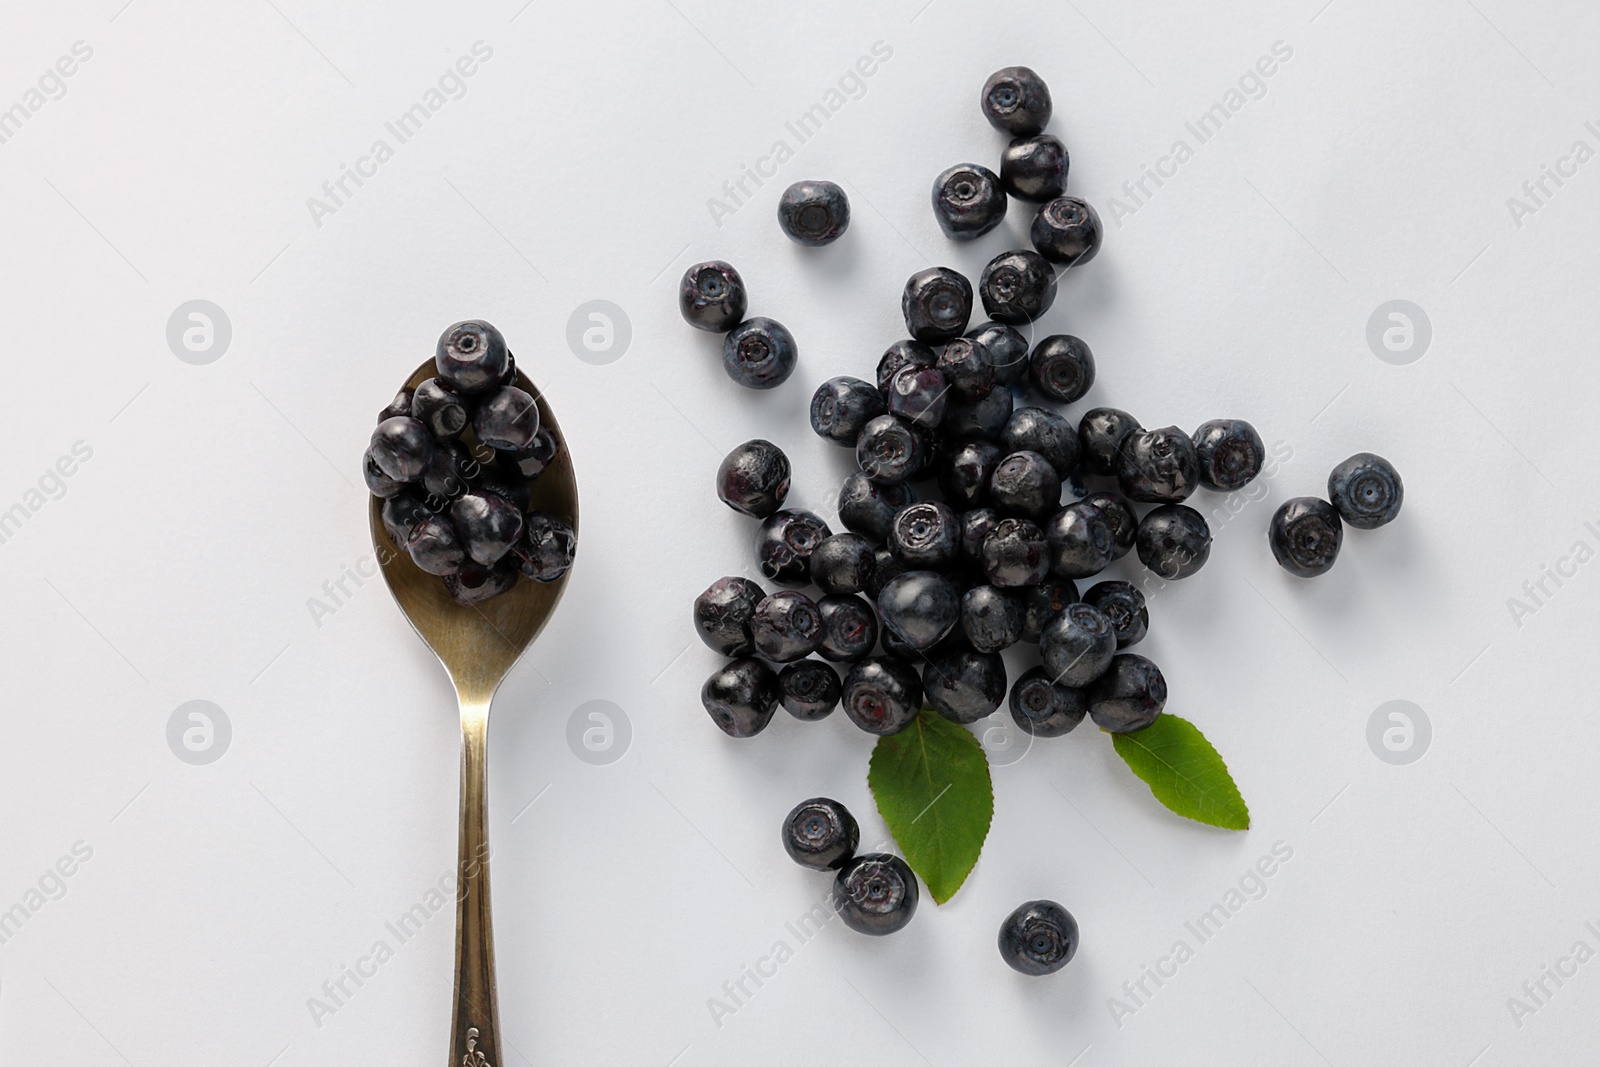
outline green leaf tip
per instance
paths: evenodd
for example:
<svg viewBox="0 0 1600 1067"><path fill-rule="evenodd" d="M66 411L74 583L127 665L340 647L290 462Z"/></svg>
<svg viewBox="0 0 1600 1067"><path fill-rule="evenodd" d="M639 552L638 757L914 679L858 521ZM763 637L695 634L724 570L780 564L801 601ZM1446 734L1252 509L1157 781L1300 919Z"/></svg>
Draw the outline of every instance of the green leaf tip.
<svg viewBox="0 0 1600 1067"><path fill-rule="evenodd" d="M1154 796L1174 813L1205 824L1231 830L1249 829L1249 811L1220 755L1196 726L1175 715L1162 714L1149 726L1135 732L1112 734L1114 748L1134 773L1149 786Z"/></svg>

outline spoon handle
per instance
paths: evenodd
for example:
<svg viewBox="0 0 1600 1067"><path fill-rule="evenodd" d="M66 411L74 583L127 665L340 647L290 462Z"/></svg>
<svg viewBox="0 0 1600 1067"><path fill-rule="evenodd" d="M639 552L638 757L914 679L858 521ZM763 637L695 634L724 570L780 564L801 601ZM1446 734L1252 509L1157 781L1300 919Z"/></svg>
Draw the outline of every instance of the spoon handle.
<svg viewBox="0 0 1600 1067"><path fill-rule="evenodd" d="M488 703L461 701L462 736L459 840L456 924L456 958L450 1067L501 1067L500 1047L489 887L489 852L486 801L486 744Z"/></svg>

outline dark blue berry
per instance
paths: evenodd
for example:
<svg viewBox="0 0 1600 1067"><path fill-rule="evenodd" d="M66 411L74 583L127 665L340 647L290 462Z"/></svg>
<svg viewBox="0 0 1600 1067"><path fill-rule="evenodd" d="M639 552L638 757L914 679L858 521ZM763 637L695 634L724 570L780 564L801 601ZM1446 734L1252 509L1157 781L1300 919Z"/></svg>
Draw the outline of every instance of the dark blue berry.
<svg viewBox="0 0 1600 1067"><path fill-rule="evenodd" d="M733 657L749 656L755 651L749 625L757 605L766 595L759 585L743 577L727 576L716 581L697 597L694 603L694 619L697 631L706 645L722 655Z"/></svg>
<svg viewBox="0 0 1600 1067"><path fill-rule="evenodd" d="M931 446L925 432L902 419L886 414L873 419L864 427L856 444L856 458L861 469L870 480L881 485L906 481L921 471L931 456Z"/></svg>
<svg viewBox="0 0 1600 1067"><path fill-rule="evenodd" d="M723 348L724 369L733 381L748 388L763 390L773 388L785 381L793 372L797 363L797 348L794 338L783 325L769 318L753 317L742 322L727 334Z"/></svg>
<svg viewBox="0 0 1600 1067"><path fill-rule="evenodd" d="M435 362L437 374L464 395L473 396L489 392L499 386L509 364L509 356L504 338L494 326L481 320L467 320L455 324L444 331L437 344Z"/></svg>
<svg viewBox="0 0 1600 1067"><path fill-rule="evenodd" d="M1149 726L1160 715L1167 696L1167 688L1163 675L1153 662L1137 654L1123 653L1113 657L1110 667L1089 686L1089 714L1097 727L1115 733L1131 732Z"/></svg>
<svg viewBox="0 0 1600 1067"><path fill-rule="evenodd" d="M391 498L402 492L407 483L389 477L378 464L369 446L363 461L363 474L366 486L373 495L385 499Z"/></svg>
<svg viewBox="0 0 1600 1067"><path fill-rule="evenodd" d="M1134 431L1123 440L1118 461L1117 476L1122 492L1135 501L1150 503L1180 503L1191 495L1199 485L1199 460L1194 444L1185 432L1174 425L1159 429Z"/></svg>
<svg viewBox="0 0 1600 1067"><path fill-rule="evenodd" d="M413 394L411 390L402 388L398 391L393 400L380 411L376 421L380 423L389 418L407 416L412 414L411 408Z"/></svg>
<svg viewBox="0 0 1600 1067"><path fill-rule="evenodd" d="M873 571L865 592L875 605L877 599L887 584L907 571L907 567L886 544L875 549Z"/></svg>
<svg viewBox="0 0 1600 1067"><path fill-rule="evenodd" d="M1014 250L995 256L981 272L978 290L983 305L991 320L1012 325L1030 323L1042 316L1053 304L1057 291L1055 272L1050 263L1037 253L1030 250Z"/></svg>
<svg viewBox="0 0 1600 1067"><path fill-rule="evenodd" d="M1009 915L1001 926L998 938L999 951L1007 964L1020 973L1032 976L1051 974L1065 967L1076 952L1079 942L1079 928L1073 916L1058 904L1047 900L1025 902Z"/></svg>
<svg viewBox="0 0 1600 1067"><path fill-rule="evenodd" d="M781 507L790 487L791 469L789 460L781 448L764 439L753 439L738 446L728 453L719 466L716 477L716 486L718 498L735 511L757 518L768 518Z"/></svg>
<svg viewBox="0 0 1600 1067"><path fill-rule="evenodd" d="M405 549L417 524L424 518L433 513L422 495L408 487L384 501L380 513L384 527L397 548Z"/></svg>
<svg viewBox="0 0 1600 1067"><path fill-rule="evenodd" d="M691 266L684 274L679 287L679 306L684 319L692 326L705 331L724 333L732 329L744 319L748 304L745 286L737 270L726 262L713 260Z"/></svg>
<svg viewBox="0 0 1600 1067"><path fill-rule="evenodd" d="M555 460L560 448L559 442L546 426L541 426L528 446L522 450L501 452L496 458L496 462L523 480L537 477Z"/></svg>
<svg viewBox="0 0 1600 1067"><path fill-rule="evenodd" d="M1135 548L1139 518L1131 502L1118 493L1101 491L1085 495L1081 502L1098 508L1106 518L1113 532L1113 560L1121 558Z"/></svg>
<svg viewBox="0 0 1600 1067"><path fill-rule="evenodd" d="M437 376L421 382L413 393L409 415L423 422L433 436L439 439L455 439L471 421L469 402L449 383Z"/></svg>
<svg viewBox="0 0 1600 1067"><path fill-rule="evenodd" d="M1144 595L1131 583L1119 580L1106 580L1091 587L1083 594L1083 601L1097 609L1109 619L1115 633L1118 650L1137 644L1145 637L1148 629L1149 615Z"/></svg>
<svg viewBox="0 0 1600 1067"><path fill-rule="evenodd" d="M443 576L443 582L447 591L456 602L469 606L480 604L513 588L517 580L517 571L514 558L507 557L489 568L470 563L464 564L456 573Z"/></svg>
<svg viewBox="0 0 1600 1067"><path fill-rule="evenodd" d="M1289 500L1279 507L1269 524L1269 543L1277 562L1292 574L1302 577L1320 576L1332 568L1337 559L1342 542L1342 521L1338 511L1328 502L1313 497L1297 497Z"/></svg>
<svg viewBox="0 0 1600 1067"><path fill-rule="evenodd" d="M939 430L946 438L955 440L978 439L993 441L997 439L1005 423L1013 412L1014 398L1009 388L998 387L993 389L982 399L968 400L958 395L950 398Z"/></svg>
<svg viewBox="0 0 1600 1067"><path fill-rule="evenodd" d="M1046 626L1040 635L1040 652L1045 668L1059 684L1076 688L1084 687L1105 672L1116 653L1117 643L1115 630L1110 620L1099 610L1085 603L1080 602L1069 605Z"/></svg>
<svg viewBox="0 0 1600 1067"><path fill-rule="evenodd" d="M969 724L987 716L997 709L1006 696L1006 669L999 654L962 650L934 657L925 663L922 670L922 682L927 702L948 719L958 723Z"/></svg>
<svg viewBox="0 0 1600 1067"><path fill-rule="evenodd" d="M840 376L826 380L814 393L810 407L810 420L813 430L820 436L842 446L853 447L866 423L887 411L882 394L875 386L858 378Z"/></svg>
<svg viewBox="0 0 1600 1067"><path fill-rule="evenodd" d="M758 603L749 624L756 653L768 660L784 663L803 658L817 650L824 635L820 610L808 595L794 590L782 590L766 597Z"/></svg>
<svg viewBox="0 0 1600 1067"><path fill-rule="evenodd" d="M844 233L849 224L850 214L848 199L843 189L834 182L823 180L804 180L790 185L780 197L778 204L778 221L784 233L798 243L809 246L823 246L831 243Z"/></svg>
<svg viewBox="0 0 1600 1067"><path fill-rule="evenodd" d="M828 594L852 594L861 592L871 580L875 560L873 544L864 536L851 532L830 535L821 541L811 553L809 567L811 581Z"/></svg>
<svg viewBox="0 0 1600 1067"><path fill-rule="evenodd" d="M944 417L950 386L942 371L935 367L906 366L893 374L884 395L885 405L890 414L928 430L938 426Z"/></svg>
<svg viewBox="0 0 1600 1067"><path fill-rule="evenodd" d="M959 618L959 594L954 584L946 577L931 571L907 571L891 580L880 591L877 605L883 626L912 647L922 651L932 648L952 630Z"/></svg>
<svg viewBox="0 0 1600 1067"><path fill-rule="evenodd" d="M1212 535L1201 513L1186 505L1170 504L1152 509L1140 522L1137 533L1137 550L1139 559L1149 569L1164 579L1175 580L1191 576L1203 566L1209 555Z"/></svg>
<svg viewBox="0 0 1600 1067"><path fill-rule="evenodd" d="M1044 629L1069 605L1080 600L1075 583L1068 578L1048 577L1039 584L1023 591L1024 623L1023 640L1038 641Z"/></svg>
<svg viewBox="0 0 1600 1067"><path fill-rule="evenodd" d="M1025 336L1011 325L989 321L967 332L965 336L981 344L987 357L995 369L997 383L1011 386L1026 376L1029 350Z"/></svg>
<svg viewBox="0 0 1600 1067"><path fill-rule="evenodd" d="M896 372L906 366L933 367L937 365L939 355L931 345L912 339L902 339L889 346L880 359L876 371L876 382L881 395L887 392L889 383Z"/></svg>
<svg viewBox="0 0 1600 1067"><path fill-rule="evenodd" d="M1403 501L1403 483L1396 469L1385 459L1375 454L1362 452L1350 457L1334 468L1328 482L1329 498L1345 524L1361 530L1375 529L1397 518Z"/></svg>
<svg viewBox="0 0 1600 1067"><path fill-rule="evenodd" d="M470 452L456 440L439 443L422 476L422 483L430 498L439 501L452 501L464 494L472 483L484 481L485 468Z"/></svg>
<svg viewBox="0 0 1600 1067"><path fill-rule="evenodd" d="M1246 421L1235 419L1207 421L1197 429L1192 438L1198 456L1200 480L1207 488L1219 491L1233 491L1243 488L1260 473L1265 459L1265 446L1257 431Z"/></svg>
<svg viewBox="0 0 1600 1067"><path fill-rule="evenodd" d="M818 602L823 628L823 636L817 652L826 659L836 662L855 662L867 656L877 644L879 633L877 619L872 607L858 596L840 594L823 596Z"/></svg>
<svg viewBox="0 0 1600 1067"><path fill-rule="evenodd" d="M1003 152L1000 172L1001 184L1008 194L1029 201L1044 202L1065 195L1070 162L1067 150L1059 138L1046 134L1014 138Z"/></svg>
<svg viewBox="0 0 1600 1067"><path fill-rule="evenodd" d="M952 240L971 240L982 236L997 227L1005 216L1008 202L998 176L979 164L959 164L942 171L934 181L931 194L934 215L945 235Z"/></svg>
<svg viewBox="0 0 1600 1067"><path fill-rule="evenodd" d="M984 538L979 550L982 569L990 584L1002 588L1012 589L1033 586L1043 580L1049 569L1049 554L1045 535L1035 523L1025 519L1007 518L998 521Z"/></svg>
<svg viewBox="0 0 1600 1067"><path fill-rule="evenodd" d="M1115 538L1109 519L1094 505L1080 500L1057 511L1045 525L1044 530L1049 549L1050 570L1058 576L1072 579L1090 577L1099 573L1112 561L1115 548Z"/></svg>
<svg viewBox="0 0 1600 1067"><path fill-rule="evenodd" d="M413 527L406 547L413 561L421 569L434 575L449 575L459 570L466 561L466 553L454 525L442 515L433 514L422 516Z"/></svg>
<svg viewBox="0 0 1600 1067"><path fill-rule="evenodd" d="M492 565L507 554L521 535L524 516L515 506L495 493L484 491L467 492L453 502L450 508L450 516L468 556L482 567Z"/></svg>
<svg viewBox="0 0 1600 1067"><path fill-rule="evenodd" d="M1016 597L1004 590L991 585L980 585L966 591L961 599L960 632L976 651L993 653L1000 652L1021 640L1024 623L1024 609Z"/></svg>
<svg viewBox="0 0 1600 1067"><path fill-rule="evenodd" d="M938 344L960 336L967 326L971 313L973 296L970 283L964 276L947 267L930 267L916 273L908 279L902 295L902 312L908 331L913 338L926 344Z"/></svg>
<svg viewBox="0 0 1600 1067"><path fill-rule="evenodd" d="M990 500L998 510L1028 517L1040 517L1054 510L1060 504L1061 482L1058 473L1043 456L1036 452L1024 450L1009 454L996 466L989 485Z"/></svg>
<svg viewBox="0 0 1600 1067"><path fill-rule="evenodd" d="M1062 196L1048 202L1041 207L1030 228L1030 239L1036 250L1048 261L1070 267L1084 264L1093 259L1100 247L1103 235L1101 222L1096 211L1087 201L1071 196Z"/></svg>
<svg viewBox="0 0 1600 1067"><path fill-rule="evenodd" d="M997 129L1018 136L1032 136L1042 132L1052 115L1052 102L1048 87L1035 71L1025 66L1009 66L996 71L985 81L980 100L981 108L987 120Z"/></svg>
<svg viewBox="0 0 1600 1067"><path fill-rule="evenodd" d="M527 449L534 441L541 424L539 409L533 396L514 385L496 388L478 403L473 419L474 432L482 443L496 449L517 452Z"/></svg>
<svg viewBox="0 0 1600 1067"><path fill-rule="evenodd" d="M1095 363L1089 347L1079 338L1069 335L1052 335L1041 340L1034 348L1029 361L1029 380L1034 389L1046 396L1065 403L1072 403L1082 398L1093 385L1095 378Z"/></svg>
<svg viewBox="0 0 1600 1067"><path fill-rule="evenodd" d="M841 684L835 669L818 660L804 659L784 667L779 674L782 707L793 716L803 721L817 721L829 715L837 705L841 694Z"/></svg>
<svg viewBox="0 0 1600 1067"><path fill-rule="evenodd" d="M910 485L903 482L877 484L861 470L849 475L841 486L837 509L840 521L846 528L880 542L887 540L894 516L900 509L917 499Z"/></svg>
<svg viewBox="0 0 1600 1067"><path fill-rule="evenodd" d="M757 559L762 572L768 579L794 584L804 584L809 578L809 558L816 546L831 535L831 531L821 518L808 511L794 509L778 511L763 521L757 534Z"/></svg>
<svg viewBox="0 0 1600 1067"><path fill-rule="evenodd" d="M839 872L835 879L832 896L834 909L848 927L860 933L871 935L885 935L898 931L908 924L915 912L919 897L919 889L910 868L899 858L891 855L870 853L852 857Z"/></svg>
<svg viewBox="0 0 1600 1067"><path fill-rule="evenodd" d="M702 704L714 722L729 736L743 738L758 734L770 721L782 696L777 676L767 665L754 657L733 660L718 669L706 681L701 690Z"/></svg>
<svg viewBox="0 0 1600 1067"><path fill-rule="evenodd" d="M904 729L915 719L922 705L922 688L915 669L894 657L877 656L864 659L854 664L844 677L841 701L846 716L861 729L877 735L889 735Z"/></svg>
<svg viewBox="0 0 1600 1067"><path fill-rule="evenodd" d="M435 452L435 445L424 424L417 419L407 416L397 416L385 420L377 425L371 436L368 454L382 473L395 482L411 482L420 478Z"/></svg>
<svg viewBox="0 0 1600 1067"><path fill-rule="evenodd" d="M1090 708L1085 691L1056 683L1044 667L1037 665L1019 677L1010 690L1009 706L1013 719L1025 732L1038 737L1055 737L1069 732L1080 723Z"/></svg>
<svg viewBox="0 0 1600 1067"><path fill-rule="evenodd" d="M996 376L994 368L979 342L965 337L956 337L945 343L938 358L937 366L960 399L974 401L986 398L996 385Z"/></svg>
<svg viewBox="0 0 1600 1067"><path fill-rule="evenodd" d="M1071 472L1077 467L1079 448L1078 434L1069 421L1054 411L1034 406L1014 410L1001 432L1000 442L1008 452L1031 451L1042 455L1057 473Z"/></svg>
<svg viewBox="0 0 1600 1067"><path fill-rule="evenodd" d="M968 509L976 506L987 497L988 483L994 469L1005 454L996 444L982 440L966 441L945 456L938 474L938 484L946 499L953 505Z"/></svg>
<svg viewBox="0 0 1600 1067"><path fill-rule="evenodd" d="M899 511L891 527L888 545L898 558L909 567L928 569L945 567L955 560L959 550L960 520L949 506L941 502L926 501L913 504Z"/></svg>
<svg viewBox="0 0 1600 1067"><path fill-rule="evenodd" d="M1105 476L1116 475L1122 444L1131 433L1140 429L1140 425L1134 417L1119 409L1103 407L1086 411L1079 424L1080 462L1090 473Z"/></svg>
<svg viewBox="0 0 1600 1067"><path fill-rule="evenodd" d="M782 833L783 846L788 855L799 865L818 871L837 870L851 859L859 843L859 827L851 814L840 802L827 798L819 797L804 801L794 807L785 818Z"/></svg>
<svg viewBox="0 0 1600 1067"><path fill-rule="evenodd" d="M541 512L528 512L524 519L522 537L512 549L519 561L519 568L524 575L539 582L552 582L563 576L571 568L576 552L576 535L571 525L563 519Z"/></svg>
<svg viewBox="0 0 1600 1067"><path fill-rule="evenodd" d="M982 545L989 533L1000 522L1000 516L993 508L972 508L961 515L961 556L965 561L982 566Z"/></svg>

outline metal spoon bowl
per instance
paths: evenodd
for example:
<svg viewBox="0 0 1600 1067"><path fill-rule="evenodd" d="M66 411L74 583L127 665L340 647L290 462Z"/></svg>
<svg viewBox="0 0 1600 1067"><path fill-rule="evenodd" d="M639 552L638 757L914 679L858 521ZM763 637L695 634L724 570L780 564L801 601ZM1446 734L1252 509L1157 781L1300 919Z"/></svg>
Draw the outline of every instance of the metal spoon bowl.
<svg viewBox="0 0 1600 1067"><path fill-rule="evenodd" d="M382 500L372 499L369 514L372 542L388 588L415 630L443 664L457 689L462 731L455 974L450 1066L497 1067L502 1064L497 1004L488 873L488 834L486 804L486 733L491 699L510 669L547 623L562 595L570 572L547 584L520 577L513 588L476 606L462 605L452 598L441 579L418 568L404 549L393 543L381 519ZM557 457L534 481L530 511L542 511L566 520L576 533L578 525L577 485L568 447L542 393L519 369L515 384L536 398L541 421L559 444ZM410 390L437 372L431 358L411 374L404 387Z"/></svg>

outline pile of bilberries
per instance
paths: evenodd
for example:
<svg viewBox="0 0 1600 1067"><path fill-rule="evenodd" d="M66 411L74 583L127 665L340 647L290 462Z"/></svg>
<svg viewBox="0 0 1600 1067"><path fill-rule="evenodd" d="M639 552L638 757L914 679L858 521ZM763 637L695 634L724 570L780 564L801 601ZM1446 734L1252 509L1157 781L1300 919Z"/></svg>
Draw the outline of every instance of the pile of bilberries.
<svg viewBox="0 0 1600 1067"><path fill-rule="evenodd" d="M474 605L513 588L520 575L545 583L564 575L575 557L574 529L563 519L530 509L533 481L556 459L560 442L541 422L536 399L519 385L514 359L499 330L485 321L469 320L450 326L437 342L434 376L400 392L381 412L363 461L367 488L382 501L381 518L389 537L420 569L439 576L458 603Z"/></svg>

